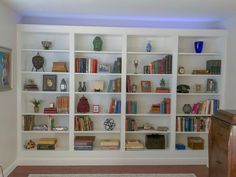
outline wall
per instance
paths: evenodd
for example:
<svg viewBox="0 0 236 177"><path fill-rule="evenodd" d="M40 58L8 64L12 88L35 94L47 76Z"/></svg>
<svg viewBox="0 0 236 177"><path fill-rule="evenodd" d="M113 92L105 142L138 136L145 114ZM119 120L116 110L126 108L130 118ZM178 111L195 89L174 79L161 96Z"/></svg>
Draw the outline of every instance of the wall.
<svg viewBox="0 0 236 177"><path fill-rule="evenodd" d="M16 124L16 81L16 43L16 31L17 15L1 2L0 3L0 46L2 46L13 49L13 57L12 57L14 65L13 74L13 89L9 91L0 92L0 165L2 165L5 170L16 160L17 141Z"/></svg>
<svg viewBox="0 0 236 177"><path fill-rule="evenodd" d="M235 48L236 44L236 17L233 18L225 22L223 25L228 31L228 35L227 52L227 61L226 80L225 101L225 108L228 109L236 109L236 81L235 77L236 73L236 52Z"/></svg>

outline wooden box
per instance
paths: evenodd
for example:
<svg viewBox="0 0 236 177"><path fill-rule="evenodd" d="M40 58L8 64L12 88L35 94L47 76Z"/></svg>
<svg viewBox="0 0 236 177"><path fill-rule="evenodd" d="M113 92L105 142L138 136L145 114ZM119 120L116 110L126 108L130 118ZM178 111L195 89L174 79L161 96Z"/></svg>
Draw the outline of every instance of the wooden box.
<svg viewBox="0 0 236 177"><path fill-rule="evenodd" d="M53 62L53 65L52 72L67 72L66 63L64 62Z"/></svg>
<svg viewBox="0 0 236 177"><path fill-rule="evenodd" d="M165 139L164 135L154 134L150 134L152 135L146 135L146 137L145 144L147 149L165 149Z"/></svg>
<svg viewBox="0 0 236 177"><path fill-rule="evenodd" d="M204 139L203 139L200 137L188 137L188 147L195 150L199 150L204 149Z"/></svg>

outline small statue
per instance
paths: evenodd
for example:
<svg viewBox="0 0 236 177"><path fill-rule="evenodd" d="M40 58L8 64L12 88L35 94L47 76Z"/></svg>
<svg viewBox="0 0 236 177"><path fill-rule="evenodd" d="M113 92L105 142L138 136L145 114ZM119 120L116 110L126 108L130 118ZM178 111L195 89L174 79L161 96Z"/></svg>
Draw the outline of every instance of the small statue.
<svg viewBox="0 0 236 177"><path fill-rule="evenodd" d="M147 45L146 46L146 50L147 52L151 52L152 48L151 41L148 41Z"/></svg>
<svg viewBox="0 0 236 177"><path fill-rule="evenodd" d="M102 49L103 42L102 41L101 37L98 36L97 35L93 41L94 52L95 51L101 51Z"/></svg>
<svg viewBox="0 0 236 177"><path fill-rule="evenodd" d="M166 85L166 81L162 78L160 82L160 87L164 88Z"/></svg>

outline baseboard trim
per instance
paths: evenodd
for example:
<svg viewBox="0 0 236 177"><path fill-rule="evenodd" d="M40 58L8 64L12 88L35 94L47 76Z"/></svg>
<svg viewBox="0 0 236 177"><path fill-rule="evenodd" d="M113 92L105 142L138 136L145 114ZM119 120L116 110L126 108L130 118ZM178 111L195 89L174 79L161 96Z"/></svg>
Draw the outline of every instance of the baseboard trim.
<svg viewBox="0 0 236 177"><path fill-rule="evenodd" d="M67 166L80 165L207 165L207 158L190 158L188 159L184 158L180 158L172 159L174 158L169 159L165 158L158 159L142 158L82 158L78 159L60 158L56 159L46 158L41 159L37 158L26 158L18 160L18 165L40 165L38 166L45 165L50 165L54 166L59 165Z"/></svg>
<svg viewBox="0 0 236 177"><path fill-rule="evenodd" d="M14 161L12 164L5 169L3 171L5 177L9 177L7 176L18 166L17 161ZM2 177L1 173L0 176L1 177Z"/></svg>

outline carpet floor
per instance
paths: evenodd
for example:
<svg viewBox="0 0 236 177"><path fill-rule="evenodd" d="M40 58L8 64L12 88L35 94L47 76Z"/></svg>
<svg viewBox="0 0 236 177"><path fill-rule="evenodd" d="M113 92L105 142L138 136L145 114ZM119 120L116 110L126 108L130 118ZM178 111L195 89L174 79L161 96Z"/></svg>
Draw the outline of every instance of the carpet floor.
<svg viewBox="0 0 236 177"><path fill-rule="evenodd" d="M193 174L31 174L27 177L197 177Z"/></svg>

